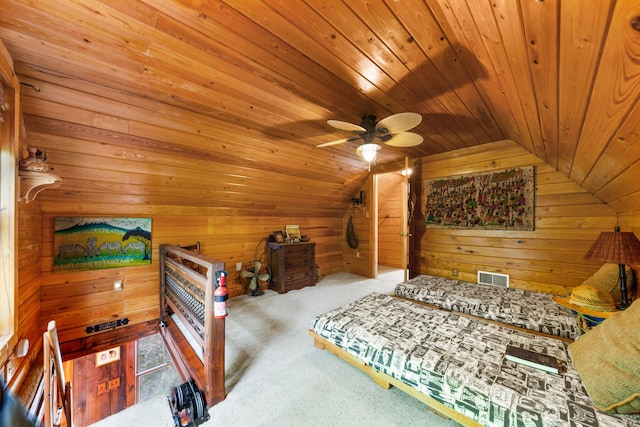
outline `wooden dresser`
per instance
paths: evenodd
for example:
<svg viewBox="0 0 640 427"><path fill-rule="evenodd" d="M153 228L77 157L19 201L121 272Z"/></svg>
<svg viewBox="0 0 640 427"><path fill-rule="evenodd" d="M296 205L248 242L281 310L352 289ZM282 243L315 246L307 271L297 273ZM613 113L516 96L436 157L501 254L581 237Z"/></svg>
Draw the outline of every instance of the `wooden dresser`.
<svg viewBox="0 0 640 427"><path fill-rule="evenodd" d="M268 264L271 269L271 279L269 288L281 293L285 293L293 289L300 289L307 286L315 285L316 281L315 254L315 243L310 242L286 244L269 242L267 246L268 250Z"/></svg>

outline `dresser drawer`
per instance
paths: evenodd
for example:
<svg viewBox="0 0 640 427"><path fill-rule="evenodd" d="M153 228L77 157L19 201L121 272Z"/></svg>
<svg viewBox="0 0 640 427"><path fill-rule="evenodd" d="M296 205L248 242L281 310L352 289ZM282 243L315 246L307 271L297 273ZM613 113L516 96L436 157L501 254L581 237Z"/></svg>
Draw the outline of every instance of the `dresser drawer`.
<svg viewBox="0 0 640 427"><path fill-rule="evenodd" d="M293 254L286 253L285 266L286 271L298 268L310 268L314 263L314 259L313 254L307 253L302 254L292 253Z"/></svg>
<svg viewBox="0 0 640 427"><path fill-rule="evenodd" d="M304 270L296 268L295 270L285 272L284 276L285 286L287 288L289 282L292 282L302 280L307 280L311 278L312 272L308 270Z"/></svg>
<svg viewBox="0 0 640 427"><path fill-rule="evenodd" d="M293 289L299 289L306 286L315 285L316 279L315 254L315 243L310 243L284 244L268 243L268 262L271 269L272 276L268 287L280 293L283 293Z"/></svg>

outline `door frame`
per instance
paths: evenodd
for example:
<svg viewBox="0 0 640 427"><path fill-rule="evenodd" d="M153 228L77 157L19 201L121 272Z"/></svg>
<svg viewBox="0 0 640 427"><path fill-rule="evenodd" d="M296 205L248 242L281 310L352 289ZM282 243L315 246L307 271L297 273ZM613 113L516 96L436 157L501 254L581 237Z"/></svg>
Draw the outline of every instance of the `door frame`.
<svg viewBox="0 0 640 427"><path fill-rule="evenodd" d="M399 190L401 193L401 204L403 207L401 215L403 226L402 234L407 238L402 240L400 251L402 251L402 263L404 266L404 280L408 280L411 276L415 276L416 269L417 267L414 254L414 244L415 212L410 218L409 211L410 193L416 191L416 189L410 189L409 177L411 174L404 173L402 183ZM373 278L378 276L378 240L379 236L378 229L379 197L378 176L387 173L400 173L410 169L412 164L415 174L416 164L416 160L412 161L406 156L402 165L393 165L396 167L383 167L379 168L373 172L372 187L372 225L371 229L372 235L372 252L370 270L373 274Z"/></svg>

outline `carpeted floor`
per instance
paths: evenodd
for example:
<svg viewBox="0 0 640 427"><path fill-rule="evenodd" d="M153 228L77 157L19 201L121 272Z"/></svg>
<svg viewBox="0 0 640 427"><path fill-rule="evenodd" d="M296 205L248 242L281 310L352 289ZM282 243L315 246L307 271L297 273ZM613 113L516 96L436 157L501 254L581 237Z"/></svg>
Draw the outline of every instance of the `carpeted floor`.
<svg viewBox="0 0 640 427"><path fill-rule="evenodd" d="M229 305L230 313L226 323L226 399L209 410L211 419L202 425L231 426L382 426L459 426L456 422L444 419L429 410L427 406L393 387L389 391L377 386L370 377L327 351L316 349L307 332L315 316L352 301L371 292L392 292L396 283L402 281L402 271L382 268L376 280L345 273L339 273L325 277L317 285L281 295L269 290L261 297L242 296L231 299ZM170 427L174 426L166 396L136 405L97 423L92 427L137 427L141 426Z"/></svg>

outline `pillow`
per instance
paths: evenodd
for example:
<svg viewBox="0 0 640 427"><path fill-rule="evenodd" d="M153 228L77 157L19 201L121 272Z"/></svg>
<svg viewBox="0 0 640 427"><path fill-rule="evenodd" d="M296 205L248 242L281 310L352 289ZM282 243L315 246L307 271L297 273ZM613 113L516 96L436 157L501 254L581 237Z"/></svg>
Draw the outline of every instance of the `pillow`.
<svg viewBox="0 0 640 427"><path fill-rule="evenodd" d="M605 292L610 293L614 299L615 302L620 303L622 299L620 290L619 265L612 263L606 263L597 272L583 282L582 285L594 286ZM627 291L628 295L630 298L633 284L633 271L629 266L625 266Z"/></svg>
<svg viewBox="0 0 640 427"><path fill-rule="evenodd" d="M621 414L640 413L640 303L637 299L626 310L617 312L597 326L588 331L569 345L572 360L582 380L584 386L597 409L607 412Z"/></svg>

